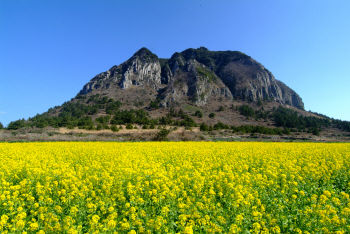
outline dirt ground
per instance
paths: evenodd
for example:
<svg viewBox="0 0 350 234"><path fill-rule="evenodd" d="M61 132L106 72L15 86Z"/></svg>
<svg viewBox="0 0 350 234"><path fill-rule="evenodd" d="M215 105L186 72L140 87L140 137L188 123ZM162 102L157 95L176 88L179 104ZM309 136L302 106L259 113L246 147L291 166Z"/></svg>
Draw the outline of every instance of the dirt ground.
<svg viewBox="0 0 350 234"><path fill-rule="evenodd" d="M7 130L0 130L0 142L15 142L19 141L23 142L30 141L153 141L157 139L157 134L160 130L158 128L154 129L141 129L141 126L137 126L138 129L129 130L124 127L117 132L113 132L110 130L98 130L73 129L61 128L57 129L49 127L44 129L32 128L23 128L15 131ZM261 134L233 133L229 130L214 130L210 132L201 132L198 127L187 129L183 127L177 127L176 131L173 126L167 127L167 129L171 130L166 140L171 141L271 141L276 142L283 141L292 142L290 141L303 142L350 142L350 133L346 133L335 130L321 132L320 136L315 136L309 133L305 133L293 132L289 135L265 135Z"/></svg>

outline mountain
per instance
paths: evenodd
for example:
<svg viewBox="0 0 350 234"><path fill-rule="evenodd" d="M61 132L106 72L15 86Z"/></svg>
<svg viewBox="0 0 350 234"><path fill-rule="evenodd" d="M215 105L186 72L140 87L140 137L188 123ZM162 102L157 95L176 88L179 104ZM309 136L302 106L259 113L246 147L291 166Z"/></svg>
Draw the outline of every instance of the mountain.
<svg viewBox="0 0 350 234"><path fill-rule="evenodd" d="M210 51L203 47L196 49L189 49L175 53L168 59L160 58L146 48L142 48L125 62L97 75L87 83L77 95L69 101L50 109L46 112L25 120L12 121L8 126L6 130L16 130L27 129L31 132L38 128L52 127L59 128L94 130L110 129L117 132L123 126L128 129L139 128L147 129L162 128L172 126L172 130L178 127L190 129L197 126L203 132L225 129L225 132L242 134L246 133L276 135L289 134L293 133L301 139L308 137L312 134L325 136L330 139L334 136L348 134L343 132L350 132L350 122L346 121L335 120L321 114L304 111L304 104L298 94L281 81L275 79L271 72L262 65L246 54L236 51ZM178 139L185 139L183 134Z"/></svg>
<svg viewBox="0 0 350 234"><path fill-rule="evenodd" d="M247 55L237 51L210 51L204 47L196 49L188 49L180 53L174 53L170 59L161 59L146 48L142 48L138 51L129 59L125 62L106 71L97 75L87 83L79 93L81 95L85 95L91 93L108 93L108 96L115 97L132 102L141 100L148 101L156 99L160 99L160 106L165 107L173 106L178 103L189 102L197 106L203 106L211 102L215 102L218 100L244 100L255 102L259 100L274 101L286 105L292 106L304 110L304 104L298 94L282 82L274 78L273 74L262 65Z"/></svg>

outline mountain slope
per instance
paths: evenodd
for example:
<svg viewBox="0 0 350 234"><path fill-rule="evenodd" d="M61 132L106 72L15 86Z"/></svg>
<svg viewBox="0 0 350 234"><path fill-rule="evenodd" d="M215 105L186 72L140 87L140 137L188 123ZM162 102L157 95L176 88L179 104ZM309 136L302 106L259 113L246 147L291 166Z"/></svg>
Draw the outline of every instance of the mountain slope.
<svg viewBox="0 0 350 234"><path fill-rule="evenodd" d="M202 47L198 49L188 49L180 53L174 53L170 59L161 59L146 48L142 48L125 62L97 75L86 84L76 97L61 105L50 109L44 113L25 120L17 120L9 124L8 130L14 130L26 127L44 128L48 126L59 128L95 130L108 129L118 131L117 125L131 128L135 125L144 129L168 126L192 128L197 127L204 131L212 130L229 129L234 132L273 134L289 134L294 131L300 134L313 134L317 135L322 131L324 135L339 134L339 132L350 132L350 122L335 120L317 113L303 111L304 104L298 94L282 82L275 79L271 73L259 63L247 55L236 51L210 51Z"/></svg>
<svg viewBox="0 0 350 234"><path fill-rule="evenodd" d="M157 97L161 99L160 105L164 107L172 106L176 103L187 102L191 102L195 105L200 106L223 99L227 100L240 99L254 102L259 100L274 101L301 109L305 107L298 94L283 83L275 79L271 72L262 65L247 55L236 51L210 51L203 47L198 49L188 49L180 53L174 53L170 59L160 59L148 49L143 48L136 52L129 60L102 73L96 76L89 82L84 87L79 94L83 95L96 92L108 92L110 96L118 92L117 96L122 97L127 96L132 103L136 97L129 95L125 95L128 89L136 89L131 92L136 93L141 90L145 90L152 95L145 100Z"/></svg>

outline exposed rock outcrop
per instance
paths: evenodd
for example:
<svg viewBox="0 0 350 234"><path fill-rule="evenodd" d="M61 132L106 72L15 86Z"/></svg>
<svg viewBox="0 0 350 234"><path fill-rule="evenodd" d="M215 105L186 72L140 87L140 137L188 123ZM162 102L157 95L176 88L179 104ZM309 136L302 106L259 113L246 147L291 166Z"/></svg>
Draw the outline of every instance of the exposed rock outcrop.
<svg viewBox="0 0 350 234"><path fill-rule="evenodd" d="M223 99L231 100L235 98L253 101L262 100L271 100L303 109L304 105L298 94L287 86L282 82L275 79L272 73L259 63L247 55L237 51L211 51L201 46L199 49L188 49L180 53L175 52L170 59L160 59L148 49L143 48L138 51L128 60L122 64L113 67L109 70L98 75L85 85L79 94L86 94L95 90L109 89L117 86L122 89L117 92L122 92L133 87L150 88L157 93L163 106L168 106L172 103L184 101L190 101L196 105L201 106L207 104L210 100Z"/></svg>

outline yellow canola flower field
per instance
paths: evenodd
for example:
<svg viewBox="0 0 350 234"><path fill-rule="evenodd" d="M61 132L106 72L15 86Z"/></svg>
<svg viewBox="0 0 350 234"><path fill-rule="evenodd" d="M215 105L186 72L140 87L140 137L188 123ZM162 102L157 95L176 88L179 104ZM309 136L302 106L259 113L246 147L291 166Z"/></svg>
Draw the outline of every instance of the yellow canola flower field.
<svg viewBox="0 0 350 234"><path fill-rule="evenodd" d="M66 142L62 143L0 143L0 233L197 233L350 233L350 144L344 143L325 144L321 143L302 143L174 142L121 143L101 142Z"/></svg>

